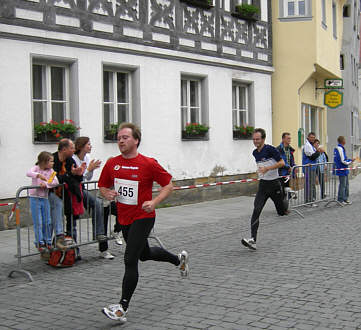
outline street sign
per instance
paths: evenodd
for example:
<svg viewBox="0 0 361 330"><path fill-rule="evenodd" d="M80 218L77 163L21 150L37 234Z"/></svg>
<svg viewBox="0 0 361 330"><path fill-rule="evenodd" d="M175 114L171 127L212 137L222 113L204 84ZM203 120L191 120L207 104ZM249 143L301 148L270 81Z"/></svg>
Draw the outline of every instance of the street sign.
<svg viewBox="0 0 361 330"><path fill-rule="evenodd" d="M324 104L328 106L330 108L334 109L342 105L343 103L343 93L337 90L331 90L324 93Z"/></svg>
<svg viewBox="0 0 361 330"><path fill-rule="evenodd" d="M343 88L343 79L325 79L324 84L325 88L333 88L331 89L339 88Z"/></svg>

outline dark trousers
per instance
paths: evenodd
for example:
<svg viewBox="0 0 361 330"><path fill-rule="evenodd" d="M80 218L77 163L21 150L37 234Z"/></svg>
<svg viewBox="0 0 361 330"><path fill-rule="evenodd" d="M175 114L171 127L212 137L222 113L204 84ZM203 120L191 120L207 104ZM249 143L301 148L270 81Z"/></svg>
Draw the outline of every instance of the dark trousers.
<svg viewBox="0 0 361 330"><path fill-rule="evenodd" d="M116 204L115 202L111 202L109 206L105 207L104 208L104 233L107 237L108 222L110 214L111 215L113 215L117 217L117 209ZM99 251L102 252L108 250L108 241L103 241L105 242L99 242ZM121 230L121 226L118 222L117 218L114 225L114 232L120 232Z"/></svg>
<svg viewBox="0 0 361 330"><path fill-rule="evenodd" d="M316 170L310 166L309 167L305 167L305 188L304 192L305 194L304 199L305 197L305 203L310 203L315 201L316 199Z"/></svg>
<svg viewBox="0 0 361 330"><path fill-rule="evenodd" d="M320 195L321 199L324 199L325 197L325 185L324 172L320 172L322 171L318 168L316 172L317 172L318 182L319 180L320 191Z"/></svg>
<svg viewBox="0 0 361 330"><path fill-rule="evenodd" d="M255 198L254 203L254 208L253 213L251 219L251 237L256 241L257 237L257 233L259 225L259 217L268 198L271 198L275 205L278 214L282 216L286 214L283 202L283 196L281 183L279 179L273 180L260 180L259 185L258 191Z"/></svg>
<svg viewBox="0 0 361 330"><path fill-rule="evenodd" d="M126 243L126 247L124 256L125 270L122 286L122 294L121 301L126 300L128 304L136 288L139 276L138 271L138 260L144 261L151 260L171 263L177 266L180 262L178 256L175 255L160 247L150 247L148 243L148 237L154 225L155 218L149 218L136 220L130 225L121 225L122 234Z"/></svg>

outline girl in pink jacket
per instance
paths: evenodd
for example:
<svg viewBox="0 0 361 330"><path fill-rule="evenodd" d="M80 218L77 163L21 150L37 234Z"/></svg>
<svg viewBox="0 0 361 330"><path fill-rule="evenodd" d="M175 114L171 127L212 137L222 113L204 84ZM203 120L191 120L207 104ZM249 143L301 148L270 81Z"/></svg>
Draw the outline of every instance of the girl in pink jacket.
<svg viewBox="0 0 361 330"><path fill-rule="evenodd" d="M45 248L51 249L51 243L52 235L51 228L50 205L48 199L48 190L53 187L59 184L56 173L53 169L54 159L51 153L44 151L38 155L38 160L35 166L30 169L26 174L27 176L32 178L32 186L40 186L40 188L31 189L29 193L30 205L34 228L35 239L34 243L40 252L43 252Z"/></svg>

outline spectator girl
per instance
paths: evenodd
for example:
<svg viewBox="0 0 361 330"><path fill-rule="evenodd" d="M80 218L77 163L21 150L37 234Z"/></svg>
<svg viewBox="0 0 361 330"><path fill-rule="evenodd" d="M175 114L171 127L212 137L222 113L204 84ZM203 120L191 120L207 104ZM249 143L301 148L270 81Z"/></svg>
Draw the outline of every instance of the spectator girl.
<svg viewBox="0 0 361 330"><path fill-rule="evenodd" d="M41 253L46 247L50 250L52 236L50 210L50 205L48 199L48 189L58 185L58 180L53 169L54 159L51 153L44 151L38 155L38 160L35 166L30 169L26 174L27 176L32 178L32 186L40 186L40 188L31 189L29 195L31 212L33 221L35 238L35 245Z"/></svg>

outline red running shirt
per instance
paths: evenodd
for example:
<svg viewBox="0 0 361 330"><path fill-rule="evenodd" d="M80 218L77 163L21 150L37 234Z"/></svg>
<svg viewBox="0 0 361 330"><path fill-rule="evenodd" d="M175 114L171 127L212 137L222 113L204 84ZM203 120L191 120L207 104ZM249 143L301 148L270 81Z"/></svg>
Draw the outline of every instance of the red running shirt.
<svg viewBox="0 0 361 330"><path fill-rule="evenodd" d="M156 160L145 156L139 153L136 158L126 159L120 155L108 160L103 169L98 184L99 187L114 188L119 194L116 200L118 217L118 222L123 225L128 225L138 219L151 218L155 218L155 211L148 213L142 209L142 204L146 201L152 200L152 194L153 182L156 182L163 187L169 184L172 178L170 174L160 166Z"/></svg>

